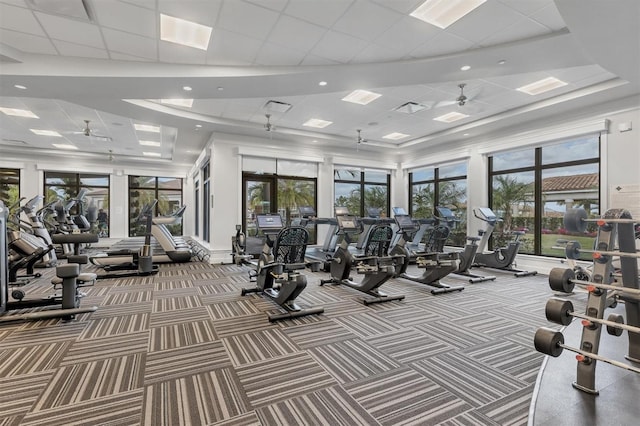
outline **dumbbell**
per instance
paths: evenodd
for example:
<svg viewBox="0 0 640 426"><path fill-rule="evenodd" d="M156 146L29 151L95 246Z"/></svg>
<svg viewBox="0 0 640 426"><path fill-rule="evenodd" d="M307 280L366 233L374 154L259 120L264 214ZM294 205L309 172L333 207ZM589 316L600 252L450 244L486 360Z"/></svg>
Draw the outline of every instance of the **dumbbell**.
<svg viewBox="0 0 640 426"><path fill-rule="evenodd" d="M564 343L564 337L561 332L545 327L541 327L536 332L534 338L534 346L537 351L553 357L558 357L565 349L572 352L576 353L576 359L580 362L588 364L594 360L601 361L632 372L640 373L640 368L635 367L618 361L603 357L599 355L566 345Z"/></svg>
<svg viewBox="0 0 640 426"><path fill-rule="evenodd" d="M588 291L592 292L598 289L618 291L640 296L640 289L636 289L625 287L598 283L587 281L575 280L575 270L563 268L553 268L549 274L549 282L551 290L567 293L571 293L576 285L585 287Z"/></svg>
<svg viewBox="0 0 640 426"><path fill-rule="evenodd" d="M605 325L608 334L616 336L620 336L623 330L640 334L640 328L625 324L622 315L611 313L606 320L579 313L574 312L574 307L571 301L564 299L556 298L552 298L547 301L545 308L545 313L547 320L566 326L569 325L574 317L582 319L582 326L590 328L595 328L599 325Z"/></svg>

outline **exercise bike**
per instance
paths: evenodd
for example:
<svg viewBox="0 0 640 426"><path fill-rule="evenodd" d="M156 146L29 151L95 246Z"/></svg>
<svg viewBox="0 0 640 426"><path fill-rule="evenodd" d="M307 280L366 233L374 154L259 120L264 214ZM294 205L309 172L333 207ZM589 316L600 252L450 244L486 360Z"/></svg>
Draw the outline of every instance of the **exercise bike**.
<svg viewBox="0 0 640 426"><path fill-rule="evenodd" d="M405 295L389 296L377 289L395 275L394 261L404 261L404 255L390 256L386 255L393 236L393 229L388 225L373 225L369 231L364 246L363 256L354 256L348 249L351 242L350 236L361 231L355 216L347 215L337 217L338 227L338 234L344 236L331 261L330 268L331 278L327 280L321 280L320 285L329 284L342 284L374 297L374 299L365 298L361 301L366 305L404 299ZM357 272L365 276L361 282L355 282L350 277L350 271L354 265Z"/></svg>
<svg viewBox="0 0 640 426"><path fill-rule="evenodd" d="M477 283L496 280L496 276L488 276L478 275L470 272L469 269L472 265L478 248L477 242L481 239L480 237L466 236L466 243L463 251L458 253L459 263L458 269L453 272L454 275L461 275L469 278L468 279L469 283ZM438 213L437 219L443 224L451 229L455 226L459 219L455 218L453 212L448 208L441 206L437 206L436 209Z"/></svg>
<svg viewBox="0 0 640 426"><path fill-rule="evenodd" d="M302 227L284 227L280 215L260 214L256 216L257 229L265 235L265 243L255 271L249 276L256 281L256 286L252 288L243 288L241 292L243 296L249 293L259 292L273 300L287 312L268 315L269 321L272 322L283 319L295 318L324 312L324 308L310 308L304 309L296 304L295 300L307 286L307 277L298 272L308 266L305 262L305 253L309 235L307 230Z"/></svg>
<svg viewBox="0 0 640 426"><path fill-rule="evenodd" d="M496 225L502 219L498 219L492 210L486 207L483 207L473 210L474 216L479 219L487 223L486 229L479 231L481 238L478 249L479 251L475 256L472 267L483 267L513 272L516 277L523 277L536 275L538 271L528 271L516 269L512 267L520 246L520 237L525 233L521 231L514 231L515 238L505 247L498 248L491 252L483 252L488 245L488 241Z"/></svg>

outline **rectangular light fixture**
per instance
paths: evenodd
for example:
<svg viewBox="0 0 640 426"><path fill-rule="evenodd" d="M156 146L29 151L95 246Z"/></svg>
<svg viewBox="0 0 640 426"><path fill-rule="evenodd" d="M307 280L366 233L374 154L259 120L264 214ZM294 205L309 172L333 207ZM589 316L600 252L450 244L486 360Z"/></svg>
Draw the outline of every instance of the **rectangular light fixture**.
<svg viewBox="0 0 640 426"><path fill-rule="evenodd" d="M55 143L51 145L53 146L60 149L71 150L78 150L78 149L75 145L67 144L55 144Z"/></svg>
<svg viewBox="0 0 640 426"><path fill-rule="evenodd" d="M318 128L324 128L332 124L333 122L314 118L309 120L302 125L304 126Z"/></svg>
<svg viewBox="0 0 640 426"><path fill-rule="evenodd" d="M31 129L30 129L28 129L32 132L37 135L45 136L62 137L62 135L56 131L52 130Z"/></svg>
<svg viewBox="0 0 640 426"><path fill-rule="evenodd" d="M394 109L395 111L407 114L412 114L418 112L422 110L427 109L427 106L413 102L408 102Z"/></svg>
<svg viewBox="0 0 640 426"><path fill-rule="evenodd" d="M135 123L134 126L135 130L149 132L160 133L160 127L158 126L149 125L143 124L139 124Z"/></svg>
<svg viewBox="0 0 640 426"><path fill-rule="evenodd" d="M463 119L469 117L469 115L464 114L456 112L451 112L435 118L433 120L442 122L449 123Z"/></svg>
<svg viewBox="0 0 640 426"><path fill-rule="evenodd" d="M212 28L204 25L162 14L160 14L161 40L175 43L203 50L207 50L212 30Z"/></svg>
<svg viewBox="0 0 640 426"><path fill-rule="evenodd" d="M466 15L487 1L485 0L427 0L413 11L409 15L443 29L446 28Z"/></svg>
<svg viewBox="0 0 640 426"><path fill-rule="evenodd" d="M397 132L393 132L391 133L386 135L382 137L383 139L398 140L408 137L410 135Z"/></svg>
<svg viewBox="0 0 640 426"><path fill-rule="evenodd" d="M365 105L373 101L381 96L381 94L376 93L365 90L355 90L349 94L341 99L344 101L350 102L362 105Z"/></svg>
<svg viewBox="0 0 640 426"><path fill-rule="evenodd" d="M144 157L145 156L152 157L161 157L161 153L155 152L143 152Z"/></svg>
<svg viewBox="0 0 640 426"><path fill-rule="evenodd" d="M162 99L159 101L163 104L178 106L182 107L191 108L193 103L194 99Z"/></svg>
<svg viewBox="0 0 640 426"><path fill-rule="evenodd" d="M529 84L516 89L517 90L530 95L535 95L550 91L568 84L554 77L549 77Z"/></svg>
<svg viewBox="0 0 640 426"><path fill-rule="evenodd" d="M285 113L291 109L292 105L284 102L269 100L264 106L265 110L274 112Z"/></svg>
<svg viewBox="0 0 640 426"><path fill-rule="evenodd" d="M145 140L139 140L139 144L145 146L159 147L161 146L161 142Z"/></svg>
<svg viewBox="0 0 640 426"><path fill-rule="evenodd" d="M7 115L20 117L35 118L40 118L35 114L29 110L10 108L0 107L0 111Z"/></svg>

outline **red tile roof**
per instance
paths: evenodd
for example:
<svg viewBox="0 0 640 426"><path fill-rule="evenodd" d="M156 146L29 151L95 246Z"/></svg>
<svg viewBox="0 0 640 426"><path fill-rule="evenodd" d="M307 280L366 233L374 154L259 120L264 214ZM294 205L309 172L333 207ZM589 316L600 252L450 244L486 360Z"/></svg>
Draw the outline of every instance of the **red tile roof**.
<svg viewBox="0 0 640 426"><path fill-rule="evenodd" d="M599 173L591 173L589 174L585 174L569 176L561 176L545 178L542 181L542 192L577 190L588 189L595 189L599 187Z"/></svg>

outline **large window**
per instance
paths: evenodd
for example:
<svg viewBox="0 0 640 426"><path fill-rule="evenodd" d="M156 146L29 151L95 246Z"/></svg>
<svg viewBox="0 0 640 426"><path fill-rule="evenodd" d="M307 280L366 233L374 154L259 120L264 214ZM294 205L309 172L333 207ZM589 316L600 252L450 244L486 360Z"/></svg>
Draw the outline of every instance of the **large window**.
<svg viewBox="0 0 640 426"><path fill-rule="evenodd" d="M367 216L370 209L379 211L382 216L389 216L390 193L389 189L390 183L390 176L387 171L366 170L347 168L336 168L334 171L335 206L346 206L351 214L362 216Z"/></svg>
<svg viewBox="0 0 640 426"><path fill-rule="evenodd" d="M211 173L210 167L210 163L205 164L201 169L202 189L202 237L203 241L210 242L210 213L211 211L210 206L211 184L210 177Z"/></svg>
<svg viewBox="0 0 640 426"><path fill-rule="evenodd" d="M454 246L464 246L466 241L467 193L467 164L466 162L436 167L428 167L414 170L409 174L410 188L410 214L415 218L428 218L436 215L435 206L441 206L450 208L458 220L452 230L447 244Z"/></svg>
<svg viewBox="0 0 640 426"><path fill-rule="evenodd" d="M596 232L595 225L587 227L587 231L579 234L568 232L563 226L563 216L568 208L583 207L591 218L600 215L599 170L599 136L591 136L549 145L493 155L489 158L490 204L494 211L502 221L496 231L493 246L504 245L512 236L511 231L524 231L520 252L540 255L564 257L563 251L556 248L561 245L562 240L576 240L585 248L593 248Z"/></svg>
<svg viewBox="0 0 640 426"><path fill-rule="evenodd" d="M165 177L129 176L129 199L130 213L129 236L144 236L146 229L145 223L140 223L138 219L141 211L144 206L156 200L158 201L156 207L155 215L164 216L172 214L182 206L182 178ZM180 221L175 224L166 226L173 235L182 235L182 220L178 220Z"/></svg>
<svg viewBox="0 0 640 426"><path fill-rule="evenodd" d="M45 204L58 200L67 201L76 198L82 189L86 190L81 203L76 203L70 211L71 215L84 214L91 225L91 231L102 236L109 236L110 215L109 206L110 176L106 174L73 173L50 171L44 171L44 184Z"/></svg>
<svg viewBox="0 0 640 426"><path fill-rule="evenodd" d="M16 208L20 208L16 204L20 198L20 170L18 169L0 168L0 200L4 202L5 206L9 208L15 205L15 208L9 213L14 214Z"/></svg>

